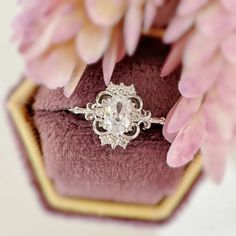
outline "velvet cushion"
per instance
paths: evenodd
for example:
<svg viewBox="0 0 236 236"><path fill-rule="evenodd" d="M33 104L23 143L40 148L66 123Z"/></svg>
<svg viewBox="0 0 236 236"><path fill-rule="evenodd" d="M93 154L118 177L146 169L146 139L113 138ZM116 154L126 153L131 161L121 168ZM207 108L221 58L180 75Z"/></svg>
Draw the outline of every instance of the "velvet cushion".
<svg viewBox="0 0 236 236"><path fill-rule="evenodd" d="M64 110L77 105L83 107L89 102L93 102L97 94L105 88L102 73L101 62L94 65L88 66L73 95L69 98L64 97L62 89L50 90L41 86L36 93L34 105L34 121L39 133L46 171L48 175L54 183L56 188L59 193L66 196L98 199L133 203L156 204L164 197L173 193L183 173L184 168L172 169L166 165L166 155L169 148L169 144L162 135L162 126L154 125L151 129L144 131L124 149L117 147L114 151L107 145L102 147L98 136L93 132L91 123L83 118L70 113ZM180 95L177 86L179 78L179 70L165 78L160 78L160 70L169 48L163 45L158 39L144 38L141 42L136 54L132 57L127 57L117 64L112 79L113 84L122 82L126 85L134 84L138 94L144 99L144 108L152 111L153 115L158 117L165 116L178 99Z"/></svg>

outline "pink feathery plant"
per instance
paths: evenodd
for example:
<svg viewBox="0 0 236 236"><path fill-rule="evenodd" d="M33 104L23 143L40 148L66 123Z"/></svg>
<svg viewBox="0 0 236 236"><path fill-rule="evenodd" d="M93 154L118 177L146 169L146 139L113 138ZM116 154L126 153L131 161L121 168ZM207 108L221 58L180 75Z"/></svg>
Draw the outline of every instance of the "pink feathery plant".
<svg viewBox="0 0 236 236"><path fill-rule="evenodd" d="M164 128L164 136L172 143L167 157L167 161L170 166L175 167L183 165L192 160L194 156L199 150L202 156L204 168L206 172L214 181L219 182L223 176L226 158L235 144L236 138L236 0L181 0L176 11L176 15L167 28L164 38L164 42L173 44L172 50L162 70L162 76L166 76L177 66L182 63L182 75L179 83L179 87L182 97L168 115L167 122Z"/></svg>
<svg viewBox="0 0 236 236"><path fill-rule="evenodd" d="M87 64L95 63L103 57L103 70L105 83L109 84L116 62L122 59L125 54L133 55L137 46L141 33L149 30L155 20L157 8L163 4L165 0L49 0L22 0L23 11L15 20L13 24L15 33L14 37L19 43L20 52L24 57L26 61L26 68L28 75L38 83L42 83L52 89L59 87L64 87L64 93L68 97L72 94L85 69ZM173 9L173 3L171 3L169 8Z"/></svg>

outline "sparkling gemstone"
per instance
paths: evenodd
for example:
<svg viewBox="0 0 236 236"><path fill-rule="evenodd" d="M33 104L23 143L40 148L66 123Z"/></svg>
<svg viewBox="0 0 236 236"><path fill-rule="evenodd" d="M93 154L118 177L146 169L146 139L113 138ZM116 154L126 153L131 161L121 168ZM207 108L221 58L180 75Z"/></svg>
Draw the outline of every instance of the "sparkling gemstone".
<svg viewBox="0 0 236 236"><path fill-rule="evenodd" d="M111 133L115 135L120 135L124 133L129 131L131 123L132 102L126 97L122 95L115 95L110 98L108 103L106 107L105 106L104 121L104 128Z"/></svg>

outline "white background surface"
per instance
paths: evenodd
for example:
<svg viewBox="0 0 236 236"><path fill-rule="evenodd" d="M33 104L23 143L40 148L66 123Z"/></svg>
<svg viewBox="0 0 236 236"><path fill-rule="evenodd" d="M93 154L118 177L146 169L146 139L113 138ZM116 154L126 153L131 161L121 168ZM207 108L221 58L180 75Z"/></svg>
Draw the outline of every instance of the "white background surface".
<svg viewBox="0 0 236 236"><path fill-rule="evenodd" d="M228 164L226 175L223 182L220 186L216 186L208 180L204 180L198 187L190 199L169 224L156 227L141 226L125 224L107 221L88 220L61 216L47 213L38 201L38 197L31 186L30 181L24 169L24 165L13 138L4 110L4 99L11 88L16 84L23 69L23 64L13 45L9 41L11 33L10 24L11 19L15 16L18 9L14 0L3 1L0 10L0 100L1 104L0 121L0 236L63 236L72 236L79 235L88 236L92 235L99 236L121 236L131 235L139 236L143 235L152 236L156 235L167 236L193 236L197 235L206 236L236 236L236 161L231 160Z"/></svg>

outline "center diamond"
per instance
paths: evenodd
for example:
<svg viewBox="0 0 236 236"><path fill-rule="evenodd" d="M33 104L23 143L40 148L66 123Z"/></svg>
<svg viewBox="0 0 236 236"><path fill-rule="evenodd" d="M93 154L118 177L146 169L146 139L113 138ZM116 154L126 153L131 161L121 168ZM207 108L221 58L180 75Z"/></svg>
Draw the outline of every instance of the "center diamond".
<svg viewBox="0 0 236 236"><path fill-rule="evenodd" d="M107 102L107 106L105 107L104 120L104 128L109 132L115 135L120 135L129 131L130 131L132 119L131 121L132 103L132 101L126 97L122 95L113 95L113 96L109 98Z"/></svg>

